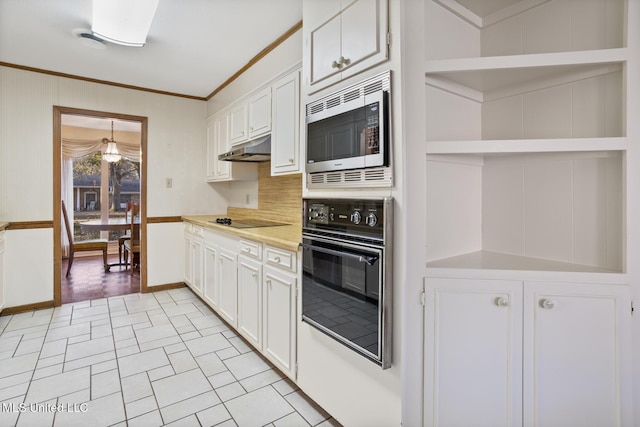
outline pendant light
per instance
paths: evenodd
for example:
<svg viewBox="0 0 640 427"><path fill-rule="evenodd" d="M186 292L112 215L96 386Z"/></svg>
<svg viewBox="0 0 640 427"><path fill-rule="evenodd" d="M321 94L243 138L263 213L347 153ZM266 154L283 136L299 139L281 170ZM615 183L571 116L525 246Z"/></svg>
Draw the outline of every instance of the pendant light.
<svg viewBox="0 0 640 427"><path fill-rule="evenodd" d="M111 126L111 139L103 138L102 141L103 143L107 144L107 148L101 157L106 161L112 163L119 161L122 158L117 149L116 143L114 139L113 134L114 121L112 121Z"/></svg>

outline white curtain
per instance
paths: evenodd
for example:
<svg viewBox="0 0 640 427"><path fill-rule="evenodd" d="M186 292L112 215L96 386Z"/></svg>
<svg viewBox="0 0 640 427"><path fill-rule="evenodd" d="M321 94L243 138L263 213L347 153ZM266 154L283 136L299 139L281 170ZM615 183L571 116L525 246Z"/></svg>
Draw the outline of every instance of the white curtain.
<svg viewBox="0 0 640 427"><path fill-rule="evenodd" d="M83 157L92 153L105 150L107 145L103 143L101 139L95 140L85 140L62 138L62 155L64 159ZM132 161L137 162L141 161L141 148L139 143L115 142L119 153L124 157Z"/></svg>
<svg viewBox="0 0 640 427"><path fill-rule="evenodd" d="M73 159L83 157L98 151L105 151L106 145L101 139L95 140L85 140L62 138L62 172L61 181L62 189L61 196L67 208L67 212L72 235L73 235L74 213L75 202L73 198ZM134 144L123 142L116 142L118 152L124 157L132 161L139 162L141 158L141 148L139 144ZM62 225L62 252L63 256L68 256L70 243L67 238L64 222Z"/></svg>
<svg viewBox="0 0 640 427"><path fill-rule="evenodd" d="M62 200L67 208L67 212L72 235L73 235L74 213L73 184L73 159L70 158L62 160L61 179L62 190L61 195ZM61 228L62 236L62 253L64 257L68 257L69 253L69 243L67 236L64 223L64 218L62 218L63 223Z"/></svg>

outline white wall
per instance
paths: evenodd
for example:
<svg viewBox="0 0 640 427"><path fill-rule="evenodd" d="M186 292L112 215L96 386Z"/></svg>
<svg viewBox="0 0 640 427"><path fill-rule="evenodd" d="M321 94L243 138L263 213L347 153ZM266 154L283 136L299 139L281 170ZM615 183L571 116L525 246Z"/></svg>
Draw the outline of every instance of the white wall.
<svg viewBox="0 0 640 427"><path fill-rule="evenodd" d="M60 106L148 117L148 158L142 167L147 167L147 215L151 217L206 213L226 209L227 202L218 191L205 182L205 130L206 102L156 94L30 72L0 66L0 220L11 222L53 220L53 106ZM31 272L26 277L21 269L14 268L6 261L5 290L8 296L6 307L44 301L52 299L53 253L49 256L42 253L37 260L38 268L51 273L35 277ZM18 236L26 235L24 231L11 231L7 233L6 259L17 259L20 249ZM34 230L38 244L53 250L53 236L51 231ZM149 228L149 239L166 239L164 227L172 228L169 223ZM164 254L171 259L181 259L183 246L176 244L174 254ZM150 266L162 264L154 251L148 261ZM181 266L175 265L169 277L181 276ZM164 188L166 177L173 178L173 189Z"/></svg>

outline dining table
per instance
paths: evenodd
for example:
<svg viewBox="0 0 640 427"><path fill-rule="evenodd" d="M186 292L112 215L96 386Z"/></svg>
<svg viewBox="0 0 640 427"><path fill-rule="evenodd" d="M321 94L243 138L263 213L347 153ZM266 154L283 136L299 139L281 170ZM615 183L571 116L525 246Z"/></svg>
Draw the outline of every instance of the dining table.
<svg viewBox="0 0 640 427"><path fill-rule="evenodd" d="M131 226L130 220L123 218L122 216L118 218L110 218L106 221L100 220L93 220L85 221L80 223L82 229L87 230L109 231L120 230L125 230L130 228ZM139 220L137 217L134 221L134 223L139 224Z"/></svg>
<svg viewBox="0 0 640 427"><path fill-rule="evenodd" d="M81 222L81 229L89 231L109 231L126 230L131 227L131 223L130 218L118 217L113 218L109 218L105 221L100 219ZM127 264L122 262L120 260L116 263L108 263L109 267L126 265ZM134 220L134 224L139 224L141 219L137 217Z"/></svg>

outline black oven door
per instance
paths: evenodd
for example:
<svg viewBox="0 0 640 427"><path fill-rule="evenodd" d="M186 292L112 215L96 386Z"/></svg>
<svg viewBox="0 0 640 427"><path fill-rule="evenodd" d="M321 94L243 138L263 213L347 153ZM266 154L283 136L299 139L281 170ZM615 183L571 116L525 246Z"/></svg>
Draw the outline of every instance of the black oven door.
<svg viewBox="0 0 640 427"><path fill-rule="evenodd" d="M314 237L303 237L302 320L381 365L383 352L383 303L381 299L384 273L383 248Z"/></svg>

